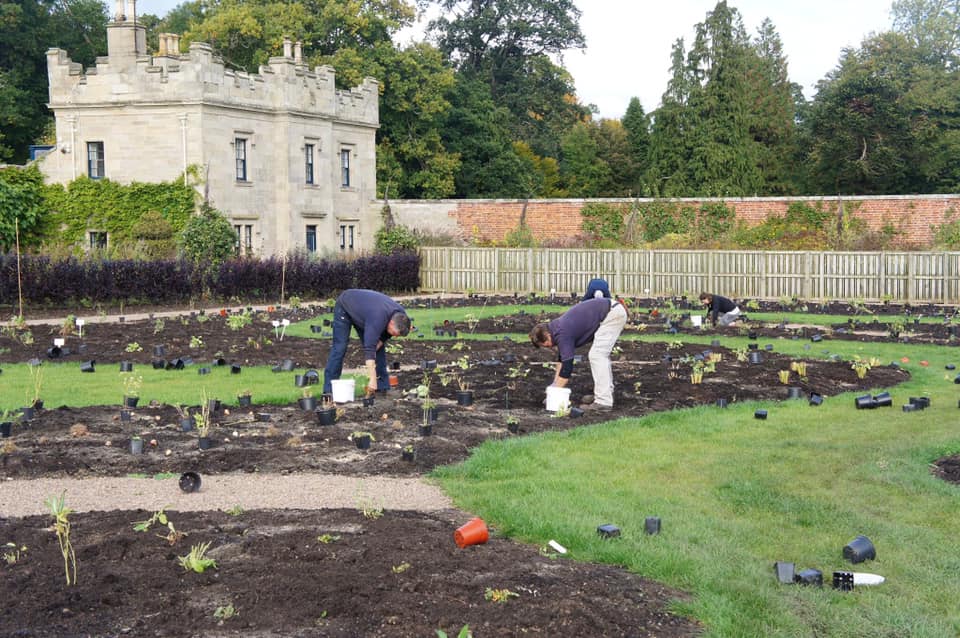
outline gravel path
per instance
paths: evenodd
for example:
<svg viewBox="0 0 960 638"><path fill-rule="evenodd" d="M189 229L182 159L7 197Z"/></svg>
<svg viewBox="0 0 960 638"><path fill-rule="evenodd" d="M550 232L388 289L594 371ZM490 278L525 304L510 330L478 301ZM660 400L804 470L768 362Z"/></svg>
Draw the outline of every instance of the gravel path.
<svg viewBox="0 0 960 638"><path fill-rule="evenodd" d="M111 478L6 480L0 483L0 516L20 517L48 513L44 500L66 491L66 504L76 512L91 511L141 509L156 511L162 508L181 511L229 509L237 505L245 509L269 509L276 508L309 509L342 508L431 511L453 509L452 501L437 487L422 479L375 477L352 477L311 473L291 475L267 474L227 474L202 476L200 491L188 493L180 491L178 477L162 479L148 478Z"/></svg>

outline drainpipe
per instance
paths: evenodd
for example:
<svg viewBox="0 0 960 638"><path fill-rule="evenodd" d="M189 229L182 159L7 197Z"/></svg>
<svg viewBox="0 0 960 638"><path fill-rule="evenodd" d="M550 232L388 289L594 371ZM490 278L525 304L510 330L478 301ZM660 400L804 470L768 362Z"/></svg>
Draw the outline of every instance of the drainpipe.
<svg viewBox="0 0 960 638"><path fill-rule="evenodd" d="M77 153L75 140L76 136L76 116L72 116L68 118L70 125L70 148L72 172L72 180L77 180Z"/></svg>
<svg viewBox="0 0 960 638"><path fill-rule="evenodd" d="M184 175L184 179L186 179L187 163L187 114L184 113L179 116L181 131L182 159L182 167Z"/></svg>

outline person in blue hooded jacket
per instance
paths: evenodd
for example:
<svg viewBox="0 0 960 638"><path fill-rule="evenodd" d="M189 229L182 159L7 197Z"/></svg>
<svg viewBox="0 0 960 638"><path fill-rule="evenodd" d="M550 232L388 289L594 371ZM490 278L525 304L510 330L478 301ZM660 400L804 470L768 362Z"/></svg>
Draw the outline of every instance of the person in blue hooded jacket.
<svg viewBox="0 0 960 638"><path fill-rule="evenodd" d="M605 279L599 278L589 280L585 295L581 301L585 301L598 297L611 298L611 295L608 282Z"/></svg>
<svg viewBox="0 0 960 638"><path fill-rule="evenodd" d="M384 345L392 336L407 336L410 330L410 320L402 306L390 297L377 291L362 289L348 289L339 295L334 306L332 325L333 338L328 361L325 369L323 391L326 395L332 392L332 381L340 378L351 330L355 329L361 341L368 378L367 391L368 396L378 390L386 391L390 388Z"/></svg>

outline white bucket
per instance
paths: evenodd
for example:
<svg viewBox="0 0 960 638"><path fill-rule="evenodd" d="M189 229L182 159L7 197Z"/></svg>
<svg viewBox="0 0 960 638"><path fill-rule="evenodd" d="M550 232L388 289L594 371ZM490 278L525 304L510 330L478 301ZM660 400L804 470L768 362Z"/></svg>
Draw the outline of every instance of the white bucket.
<svg viewBox="0 0 960 638"><path fill-rule="evenodd" d="M548 386L546 389L546 410L555 412L561 409L568 409L570 402L570 389L562 387Z"/></svg>
<svg viewBox="0 0 960 638"><path fill-rule="evenodd" d="M339 403L344 403L354 401L355 383L355 379L339 379L331 381L332 397L333 401Z"/></svg>

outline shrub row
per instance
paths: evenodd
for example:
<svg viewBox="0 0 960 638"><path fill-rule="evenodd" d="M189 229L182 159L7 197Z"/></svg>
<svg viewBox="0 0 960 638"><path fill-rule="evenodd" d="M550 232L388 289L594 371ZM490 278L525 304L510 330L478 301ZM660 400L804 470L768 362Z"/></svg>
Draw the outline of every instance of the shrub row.
<svg viewBox="0 0 960 638"><path fill-rule="evenodd" d="M151 261L80 259L72 258L57 260L41 256L21 255L20 268L24 302L32 304L61 305L80 303L183 303L202 298L222 300L275 301L280 298L281 282L286 296L296 295L307 298L325 297L348 288L367 288L395 293L414 290L419 287L419 256L414 253L399 253L391 255L375 255L352 260L318 260L302 254L264 259L239 259L228 261L212 270L205 265L182 260L163 260ZM0 255L0 305L15 306L18 302L17 260L14 254Z"/></svg>

